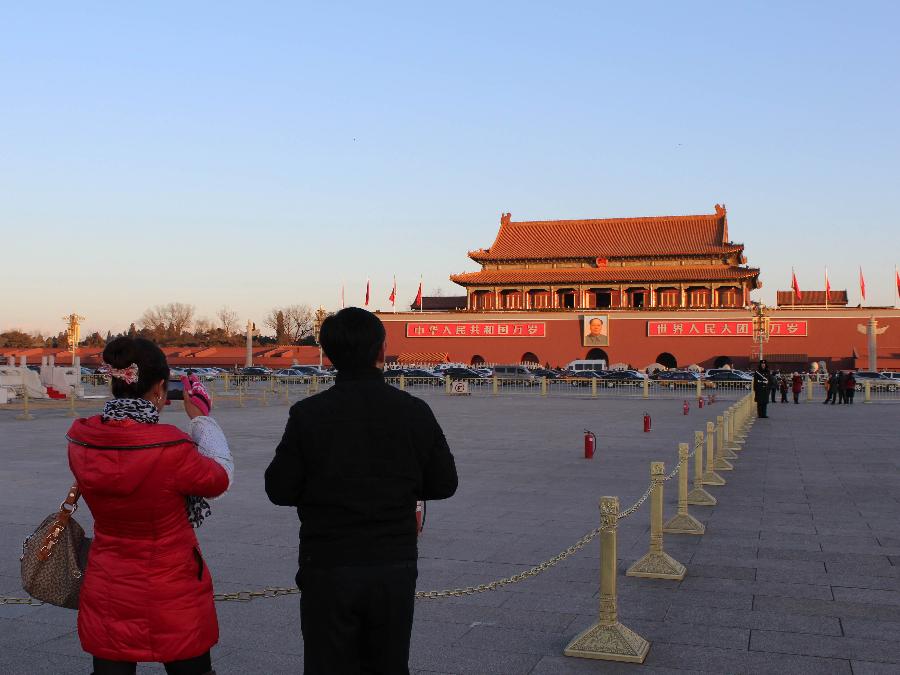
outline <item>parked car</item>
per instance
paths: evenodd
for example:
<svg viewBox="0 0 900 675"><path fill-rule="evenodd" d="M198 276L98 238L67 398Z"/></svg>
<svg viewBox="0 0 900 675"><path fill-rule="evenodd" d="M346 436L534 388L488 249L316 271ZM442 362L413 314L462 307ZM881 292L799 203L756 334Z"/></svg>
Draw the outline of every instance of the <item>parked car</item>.
<svg viewBox="0 0 900 675"><path fill-rule="evenodd" d="M450 378L451 380L482 380L487 379L487 376L472 369L464 367L455 367L442 368L440 372L446 378Z"/></svg>
<svg viewBox="0 0 900 675"><path fill-rule="evenodd" d="M870 383L870 389L876 391L885 391L895 392L900 386L900 381L895 380L894 378L888 377L883 373L872 371L859 371L853 374L856 381L855 391L864 391L866 381Z"/></svg>
<svg viewBox="0 0 900 675"><path fill-rule="evenodd" d="M579 371L565 371L557 378L561 381L567 382L572 386L591 386L591 379L599 379L608 371L600 371L583 370Z"/></svg>
<svg viewBox="0 0 900 675"><path fill-rule="evenodd" d="M717 388L721 387L728 388L732 388L751 389L753 379L751 375L738 371L722 370L706 377L704 381L704 386L710 388Z"/></svg>
<svg viewBox="0 0 900 675"><path fill-rule="evenodd" d="M503 365L494 367L494 375L498 380L500 384L522 384L530 386L536 383L537 379L531 369L525 366L519 365Z"/></svg>
<svg viewBox="0 0 900 675"><path fill-rule="evenodd" d="M896 382L900 383L900 372L886 371L881 371L881 375Z"/></svg>
<svg viewBox="0 0 900 675"><path fill-rule="evenodd" d="M607 371L599 375L597 379L601 380L606 387L629 386L642 386L646 378L644 375L632 370L617 370L615 371Z"/></svg>
<svg viewBox="0 0 900 675"><path fill-rule="evenodd" d="M658 371L650 377L660 386L673 388L678 386L685 387L691 385L696 386L696 382L702 378L696 373L691 371L673 370L667 371Z"/></svg>
<svg viewBox="0 0 900 675"><path fill-rule="evenodd" d="M560 372L552 369L542 368L532 368L532 373L539 378L545 377L549 380L554 380L560 378Z"/></svg>

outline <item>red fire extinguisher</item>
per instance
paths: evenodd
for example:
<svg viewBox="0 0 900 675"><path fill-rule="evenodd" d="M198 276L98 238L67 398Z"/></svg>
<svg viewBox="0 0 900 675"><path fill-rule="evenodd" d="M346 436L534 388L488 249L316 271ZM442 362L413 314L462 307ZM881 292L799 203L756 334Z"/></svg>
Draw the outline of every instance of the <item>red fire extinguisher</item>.
<svg viewBox="0 0 900 675"><path fill-rule="evenodd" d="M586 429L584 431L584 459L592 459L596 448L596 435L592 432Z"/></svg>
<svg viewBox="0 0 900 675"><path fill-rule="evenodd" d="M698 408L702 409L704 406L704 400L703 396L699 396L701 397L698 397Z"/></svg>
<svg viewBox="0 0 900 675"><path fill-rule="evenodd" d="M685 401L684 399L683 408L683 414L688 416L689 412L689 408L690 410L689 404L686 399Z"/></svg>
<svg viewBox="0 0 900 675"><path fill-rule="evenodd" d="M645 412L643 418L643 430L645 433L651 431L651 417L649 412Z"/></svg>

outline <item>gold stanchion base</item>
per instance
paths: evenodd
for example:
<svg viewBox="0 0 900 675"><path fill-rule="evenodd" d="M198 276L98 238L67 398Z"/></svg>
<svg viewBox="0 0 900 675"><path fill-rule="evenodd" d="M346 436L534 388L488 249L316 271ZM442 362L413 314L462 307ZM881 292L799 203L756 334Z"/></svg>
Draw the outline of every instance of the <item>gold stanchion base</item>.
<svg viewBox="0 0 900 675"><path fill-rule="evenodd" d="M714 463L714 471L730 471L734 469L733 465L722 457L717 457Z"/></svg>
<svg viewBox="0 0 900 675"><path fill-rule="evenodd" d="M646 578L677 580L682 580L686 574L686 567L663 551L657 552L650 551L625 571L627 576Z"/></svg>
<svg viewBox="0 0 900 675"><path fill-rule="evenodd" d="M687 513L682 514L677 514L663 524L663 532L669 534L686 534L701 535L705 533L705 526L693 516Z"/></svg>
<svg viewBox="0 0 900 675"><path fill-rule="evenodd" d="M705 506L717 505L717 499L700 486L691 490L687 496L687 502L690 505Z"/></svg>
<svg viewBox="0 0 900 675"><path fill-rule="evenodd" d="M571 657L637 663L643 663L650 648L650 643L645 639L619 622L612 625L603 625L596 623L573 639L564 650L564 655Z"/></svg>
<svg viewBox="0 0 900 675"><path fill-rule="evenodd" d="M732 447L726 447L723 451L722 456L724 459L729 460L738 459L738 455L734 452L740 448Z"/></svg>
<svg viewBox="0 0 900 675"><path fill-rule="evenodd" d="M709 485L718 486L725 485L726 483L725 479L719 475L714 471L708 471L703 474L702 481L703 485Z"/></svg>
<svg viewBox="0 0 900 675"><path fill-rule="evenodd" d="M34 416L30 414L22 413L24 414L17 415L15 419L25 421L29 421L34 419Z"/></svg>

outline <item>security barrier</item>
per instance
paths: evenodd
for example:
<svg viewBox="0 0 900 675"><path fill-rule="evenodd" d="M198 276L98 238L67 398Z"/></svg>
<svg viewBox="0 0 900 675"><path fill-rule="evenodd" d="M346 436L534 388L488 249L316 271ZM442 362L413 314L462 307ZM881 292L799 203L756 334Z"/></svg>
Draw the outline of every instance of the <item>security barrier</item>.
<svg viewBox="0 0 900 675"><path fill-rule="evenodd" d="M704 489L703 485L726 483L714 472L718 458L714 447L717 439L721 451L724 437L736 440L745 437L753 423L755 409L751 396L746 396L729 408L726 415L717 417L717 426L708 421L705 437L702 431L695 431L693 450L685 443L678 444L678 465L666 476L664 462L651 462L650 486L629 509L620 512L619 497L605 496L600 499L601 524L558 555L515 575L475 586L437 591L417 591L415 597L420 600L460 597L491 591L535 577L579 551L599 535L600 539L600 585L598 621L574 638L564 650L565 656L642 663L651 647L648 641L618 621L617 570L617 529L619 521L637 512L646 500L650 498L650 545L647 554L630 566L625 574L634 577L680 580L686 575L687 568L664 551L663 533L703 535L706 526L688 513L688 505L714 505L717 500ZM297 587L267 587L263 589L215 594L214 600L246 602L256 599L301 594ZM663 524L663 497L664 483L677 475L679 479L678 511ZM41 605L39 601L28 598L0 597L0 604ZM688 493L688 468L691 457L695 457L693 489ZM706 440L707 459L705 470L703 464L704 440ZM263 388L262 397L276 390ZM289 399L289 389L285 383L284 398ZM245 386L238 386L238 397L242 396ZM721 482L709 481L717 477Z"/></svg>

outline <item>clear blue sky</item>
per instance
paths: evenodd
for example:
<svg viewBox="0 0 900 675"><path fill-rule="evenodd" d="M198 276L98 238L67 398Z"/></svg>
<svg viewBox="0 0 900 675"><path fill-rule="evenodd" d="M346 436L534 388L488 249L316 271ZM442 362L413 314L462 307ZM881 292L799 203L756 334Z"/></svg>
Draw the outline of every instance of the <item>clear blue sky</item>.
<svg viewBox="0 0 900 675"><path fill-rule="evenodd" d="M260 323L270 307L298 302L336 307L343 281L349 304L361 304L366 277L372 277L374 303L386 308L392 275L397 274L400 299L409 302L423 273L426 291L456 292L447 275L476 268L465 251L492 243L503 210L516 220L710 213L716 201L728 204L731 238L745 243L750 263L762 268L762 300L773 303L775 288L788 288L792 264L803 288L822 288L826 264L834 288L847 288L857 304L857 264L864 266L871 304L893 304L892 268L900 261L900 11L894 2L525 3L428 3L6 3L0 14L0 232L2 236L0 327L57 332L71 310L87 316L85 329L123 329L149 306L174 300L195 304L209 318L223 304Z"/></svg>

